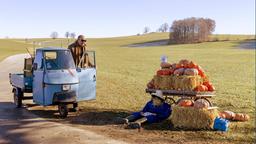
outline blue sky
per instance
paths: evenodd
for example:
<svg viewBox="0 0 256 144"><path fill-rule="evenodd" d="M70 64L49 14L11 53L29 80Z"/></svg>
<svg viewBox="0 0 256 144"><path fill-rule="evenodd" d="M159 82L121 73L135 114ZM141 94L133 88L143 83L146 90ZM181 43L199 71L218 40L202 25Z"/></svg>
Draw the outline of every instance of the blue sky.
<svg viewBox="0 0 256 144"><path fill-rule="evenodd" d="M155 31L161 24L166 22L170 25L175 20L190 17L207 17L216 20L216 28L214 33L219 34L255 34L255 0L0 0L0 38L7 37L48 37L52 31L57 31L60 37L64 37L64 33L67 31L85 35L88 37L108 37L130 35L134 35L142 32L145 26L149 26L151 31Z"/></svg>

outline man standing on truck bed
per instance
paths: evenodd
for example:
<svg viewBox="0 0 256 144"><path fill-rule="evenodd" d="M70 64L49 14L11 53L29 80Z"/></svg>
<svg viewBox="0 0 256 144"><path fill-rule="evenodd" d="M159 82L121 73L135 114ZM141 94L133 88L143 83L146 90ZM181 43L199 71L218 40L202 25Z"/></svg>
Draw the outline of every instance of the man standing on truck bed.
<svg viewBox="0 0 256 144"><path fill-rule="evenodd" d="M88 66L91 67L94 66L90 63L88 54L86 52L87 48L86 47L86 41L87 41L84 36L85 35L79 35L76 41L68 46L69 51L70 50L74 60L76 67L78 67L83 68Z"/></svg>

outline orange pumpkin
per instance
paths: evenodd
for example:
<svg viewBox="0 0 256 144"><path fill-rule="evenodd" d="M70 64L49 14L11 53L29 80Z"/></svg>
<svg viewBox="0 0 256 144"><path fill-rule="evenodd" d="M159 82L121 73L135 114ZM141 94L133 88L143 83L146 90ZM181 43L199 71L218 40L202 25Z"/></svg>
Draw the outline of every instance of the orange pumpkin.
<svg viewBox="0 0 256 144"><path fill-rule="evenodd" d="M206 108L210 107L210 104L207 100L203 99L199 99L194 102L194 107L197 108L201 109L202 108Z"/></svg>
<svg viewBox="0 0 256 144"><path fill-rule="evenodd" d="M249 119L249 115L240 113L235 114L235 117L233 119L233 120L240 121L248 121Z"/></svg>
<svg viewBox="0 0 256 144"><path fill-rule="evenodd" d="M169 68L172 66L171 64L166 62L162 62L160 65L160 66L162 69Z"/></svg>
<svg viewBox="0 0 256 144"><path fill-rule="evenodd" d="M188 68L198 68L198 65L192 61L188 64Z"/></svg>
<svg viewBox="0 0 256 144"><path fill-rule="evenodd" d="M173 70L171 69L160 69L162 70L158 70L157 73L158 76L165 75L169 75L173 74Z"/></svg>
<svg viewBox="0 0 256 144"><path fill-rule="evenodd" d="M183 65L184 68L188 68L188 66L190 62L190 61L186 59L183 59L179 61L179 64Z"/></svg>
<svg viewBox="0 0 256 144"><path fill-rule="evenodd" d="M176 69L173 73L175 75L183 75L184 74L184 70L186 69L182 68L178 68L180 69Z"/></svg>
<svg viewBox="0 0 256 144"><path fill-rule="evenodd" d="M154 83L154 81L152 80L147 84L147 88L151 89L155 88Z"/></svg>
<svg viewBox="0 0 256 144"><path fill-rule="evenodd" d="M178 106L187 107L192 107L193 105L193 101L188 99L182 99L184 100L180 100L178 104Z"/></svg>
<svg viewBox="0 0 256 144"><path fill-rule="evenodd" d="M224 113L220 112L219 111L219 115L218 113L219 117L226 119L226 115Z"/></svg>
<svg viewBox="0 0 256 144"><path fill-rule="evenodd" d="M203 78L207 77L206 76L204 71L199 65L197 69L198 70L198 74Z"/></svg>
<svg viewBox="0 0 256 144"><path fill-rule="evenodd" d="M212 91L210 92L215 91L215 87L212 85L213 84L208 81L207 81L202 84L206 86L207 86L209 92L210 91Z"/></svg>
<svg viewBox="0 0 256 144"><path fill-rule="evenodd" d="M203 85L201 85L197 86L194 90L195 91L201 92L205 91L209 91L208 90L207 86Z"/></svg>
<svg viewBox="0 0 256 144"><path fill-rule="evenodd" d="M198 70L193 68L187 68L186 70L185 68L184 75L186 75L194 76L198 75Z"/></svg>
<svg viewBox="0 0 256 144"><path fill-rule="evenodd" d="M177 63L175 69L183 68L184 67L183 64L178 63L178 65Z"/></svg>
<svg viewBox="0 0 256 144"><path fill-rule="evenodd" d="M224 117L226 118L224 119L233 120L234 119L236 114L234 112L230 111L224 111L219 113Z"/></svg>

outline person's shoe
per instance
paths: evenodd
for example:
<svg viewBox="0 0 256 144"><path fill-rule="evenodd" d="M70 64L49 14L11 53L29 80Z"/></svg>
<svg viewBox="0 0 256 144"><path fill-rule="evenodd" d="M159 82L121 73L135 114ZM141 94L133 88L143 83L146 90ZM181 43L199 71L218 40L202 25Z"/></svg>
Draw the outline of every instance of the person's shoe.
<svg viewBox="0 0 256 144"><path fill-rule="evenodd" d="M129 122L130 121L126 118L121 118L119 117L115 119L115 123L118 124L128 124Z"/></svg>
<svg viewBox="0 0 256 144"><path fill-rule="evenodd" d="M140 129L141 128L141 124L137 122L131 122L133 123L129 123L126 128L129 129Z"/></svg>

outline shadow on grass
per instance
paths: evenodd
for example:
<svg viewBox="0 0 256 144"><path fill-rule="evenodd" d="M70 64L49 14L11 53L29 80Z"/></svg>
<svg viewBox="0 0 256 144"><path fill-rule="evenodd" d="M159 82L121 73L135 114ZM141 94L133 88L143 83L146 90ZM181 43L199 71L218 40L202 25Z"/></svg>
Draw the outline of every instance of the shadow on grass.
<svg viewBox="0 0 256 144"><path fill-rule="evenodd" d="M256 39L247 39L249 40L237 41L239 42L234 42L235 46L233 47L237 48L249 50L255 50L256 48Z"/></svg>
<svg viewBox="0 0 256 144"><path fill-rule="evenodd" d="M30 109L29 111L39 116L40 117L45 118L48 120L56 122L63 122L71 124L85 125L98 126L112 125L116 125L116 118L120 117L122 118L126 117L132 113L133 112L125 110L119 109L99 109L86 107L82 107L84 108L82 109L77 112L69 112L69 113L68 117L64 119L60 119L58 113L57 108L46 109L42 109L38 108L33 110L34 109ZM158 123L149 124L145 123L142 127L146 130L167 131L165 130L174 131L191 131L191 130L187 130L175 128L172 124L170 120L169 119ZM28 105L28 107L34 107L34 105ZM201 131L205 131L203 130L198 130Z"/></svg>
<svg viewBox="0 0 256 144"><path fill-rule="evenodd" d="M57 107L52 107L54 106L43 108L45 107L40 106L27 104L28 110L29 111L34 114L40 117L45 118L48 120L53 121L63 121L72 124L94 125L111 125L115 124L115 121L117 117L127 117L131 112L131 111L116 109L98 109L94 108L84 107L76 112L69 112L67 118L63 119L60 118L59 115Z"/></svg>
<svg viewBox="0 0 256 144"><path fill-rule="evenodd" d="M140 43L134 43L127 45L123 45L122 47L138 48L140 48L152 47L157 46L165 46L169 44L170 44L169 41L169 39L160 39L162 40L157 40L144 42Z"/></svg>
<svg viewBox="0 0 256 144"><path fill-rule="evenodd" d="M125 110L119 109L99 109L87 107L83 107L77 112L69 112L68 118L64 119L60 119L58 112L57 107L45 108L39 106L28 104L27 103L27 107L29 108L29 111L36 115L40 117L45 118L48 120L58 122L64 122L72 124L87 125L101 126L108 125L116 125L116 118L120 117L122 118L126 117L132 113L132 111ZM159 123L147 124L147 123L143 125L143 128L147 130L167 130L180 131L180 130L173 127L170 120L166 120L164 121ZM39 107L37 108L32 108L34 107Z"/></svg>
<svg viewBox="0 0 256 144"><path fill-rule="evenodd" d="M76 116L69 116L69 118L68 118L72 124L76 124L91 125L112 125L116 124L116 121L115 121L117 117L127 117L131 112L126 110L114 109L100 109L86 108L83 110L78 112Z"/></svg>
<svg viewBox="0 0 256 144"><path fill-rule="evenodd" d="M155 47L171 45L176 45L193 44L205 43L212 42L219 42L232 41L234 40L211 40L199 42L190 42L186 43L186 42L177 43L173 40L165 39L159 39L161 40L156 40L144 42L138 43L134 43L127 45L123 45L120 47L136 48L140 48ZM248 49L251 49L252 43L246 44L248 43L244 44L247 49L248 45L250 48ZM251 39L247 40L245 40L245 42L248 41L254 41ZM242 41L241 44L243 43ZM238 44L239 46L239 43Z"/></svg>

